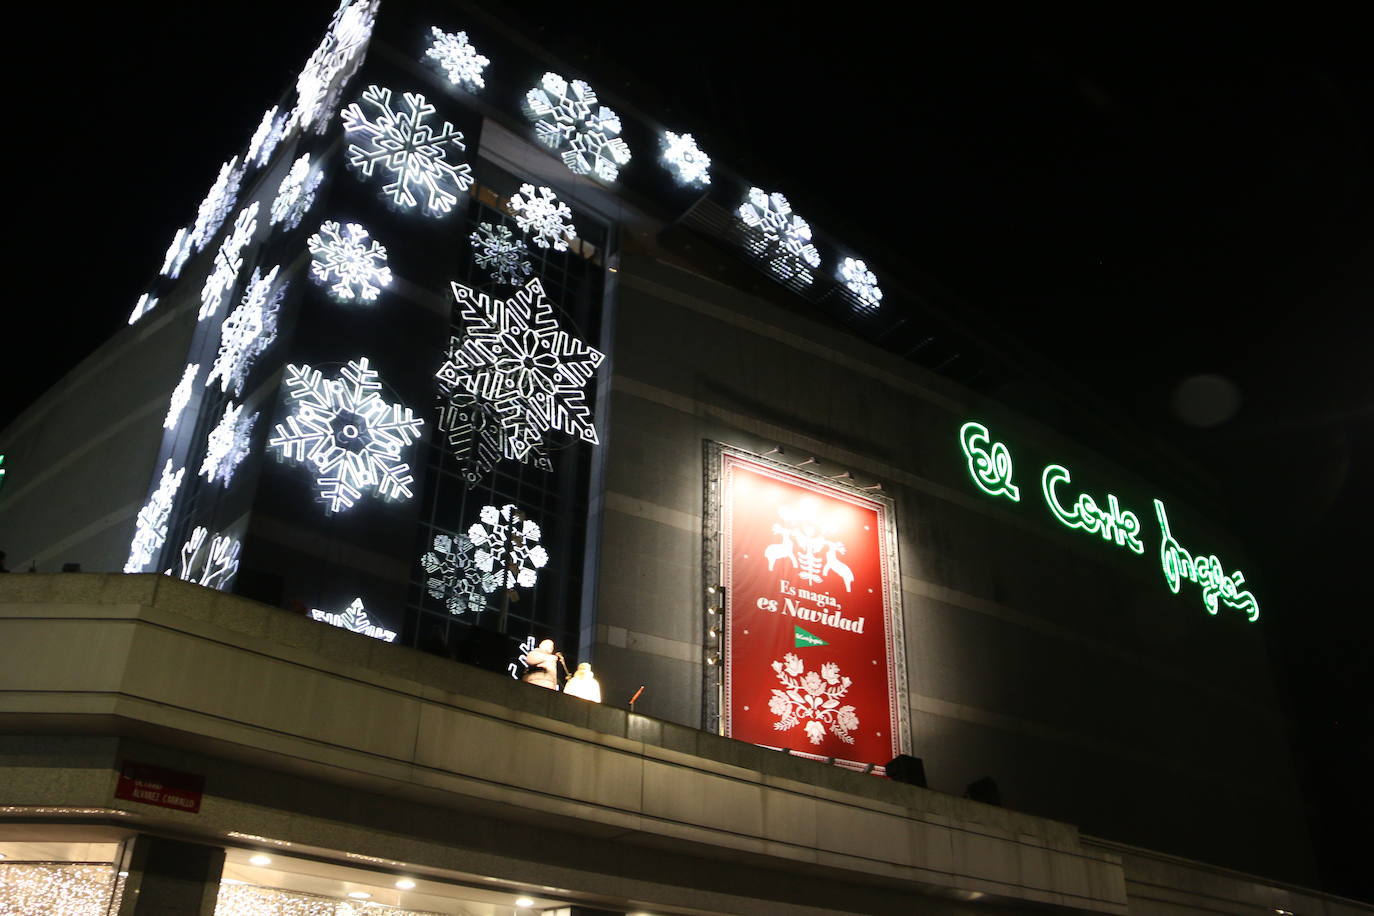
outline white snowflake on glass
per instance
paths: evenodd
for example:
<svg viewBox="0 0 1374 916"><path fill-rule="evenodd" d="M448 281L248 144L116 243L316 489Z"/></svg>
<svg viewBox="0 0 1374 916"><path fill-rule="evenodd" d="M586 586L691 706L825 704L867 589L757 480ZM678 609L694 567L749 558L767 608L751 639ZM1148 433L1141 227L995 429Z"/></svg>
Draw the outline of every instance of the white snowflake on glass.
<svg viewBox="0 0 1374 916"><path fill-rule="evenodd" d="M850 677L841 677L839 666L833 662L823 663L819 672L805 672L803 659L792 653L785 653L783 661L774 661L771 666L784 689L773 689L769 704L770 712L779 718L774 724L775 730L786 731L807 719L804 730L811 743L819 745L824 738L827 729L838 739L848 744L855 743L851 733L859 729L859 720L852 705L839 705L852 684Z"/></svg>
<svg viewBox="0 0 1374 916"><path fill-rule="evenodd" d="M525 113L535 124L536 138L553 152L568 147L561 155L564 164L577 175L593 174L604 181L615 181L619 168L631 159L631 150L620 136L622 127L620 119L613 110L599 105L595 91L582 80L568 81L556 73L547 72L536 87L526 92Z"/></svg>
<svg viewBox="0 0 1374 916"><path fill-rule="evenodd" d="M243 405L236 405L230 399L219 422L207 437L206 456L198 473L210 482L217 480L227 489L238 466L248 453L252 430L258 418L258 413L243 417Z"/></svg>
<svg viewBox="0 0 1374 916"><path fill-rule="evenodd" d="M168 522L176 494L182 482L185 467L173 471L173 462L168 458L162 471L159 484L145 505L138 513L129 557L123 569L124 573L141 573L151 563L165 542L168 531Z"/></svg>
<svg viewBox="0 0 1374 916"><path fill-rule="evenodd" d="M554 192L549 187L540 187L537 194L533 185L527 183L509 200L508 206L520 230L527 235L532 235L534 244L542 248L552 247L557 251L566 251L570 240L577 236L576 229L571 220L572 213L569 207L557 198Z"/></svg>
<svg viewBox="0 0 1374 916"><path fill-rule="evenodd" d="M257 358L274 342L277 331L277 320L281 302L286 292L287 284L274 288L280 267L274 267L264 276L258 268L254 269L240 303L222 323L218 353L206 379L207 386L218 378L221 391L241 395L248 374Z"/></svg>
<svg viewBox="0 0 1374 916"><path fill-rule="evenodd" d="M180 568L177 575L180 579L218 590L227 590L238 570L241 542L228 536L209 536L209 529L198 525L180 551ZM165 574L172 575L173 571L169 569Z"/></svg>
<svg viewBox="0 0 1374 916"><path fill-rule="evenodd" d="M414 417L411 408L385 402L378 393L382 386L366 357L347 363L337 379L325 379L321 372L306 365L287 367L286 383L295 411L279 426L268 446L280 450L282 459L311 464L316 468L319 495L332 513L350 507L368 490L383 498L411 499L413 478L408 465L401 460L403 448L419 438L425 420Z"/></svg>
<svg viewBox="0 0 1374 916"><path fill-rule="evenodd" d="M490 223L481 222L478 231L471 232L470 239L473 246L475 263L489 273L496 282L512 285L520 283L522 279L531 275L533 269L527 258L528 250L522 240L514 239L510 228L504 225L494 226Z"/></svg>
<svg viewBox="0 0 1374 916"><path fill-rule="evenodd" d="M378 0L343 0L334 13L324 37L304 66L297 80L297 101L287 122L287 130L299 127L303 130L314 124L317 133L323 133L328 124L328 115L336 108L339 95L361 65L364 50L373 30Z"/></svg>
<svg viewBox="0 0 1374 916"><path fill-rule="evenodd" d="M482 70L490 63L488 58L480 54L470 43L466 32L447 33L437 27L431 27L432 43L425 56L435 61L446 72L451 83L473 92L485 86Z"/></svg>
<svg viewBox="0 0 1374 916"><path fill-rule="evenodd" d="M318 169L312 171L308 152L296 160L280 184L270 209L270 224L284 223L284 230L293 230L299 225L305 213L313 205L317 191L324 178L322 171Z"/></svg>
<svg viewBox="0 0 1374 916"><path fill-rule="evenodd" d="M361 101L375 109L376 119L369 119L357 102L342 110L341 117L349 139L348 164L369 178L378 166L393 179L383 186L382 193L395 207L419 207L422 213L436 217L449 213L456 202L458 193L466 191L474 181L468 163L449 163L450 151L464 152L463 133L445 120L438 129L425 122L436 110L420 93L404 93L405 111L400 113L393 108L391 90L372 85L363 94ZM415 195L416 189L425 196L422 204Z"/></svg>
<svg viewBox="0 0 1374 916"><path fill-rule="evenodd" d="M458 615L469 612L480 612L488 606L486 596L497 589L497 575L477 568L473 556L474 544L464 535L440 534L433 536L433 549L422 555L420 563L430 577L425 581L428 592L435 600L443 601L451 614Z"/></svg>
<svg viewBox="0 0 1374 916"><path fill-rule="evenodd" d="M151 297L149 293L144 293L139 298L128 320L128 324L133 325L145 314L153 309L158 304L159 299L155 297Z"/></svg>
<svg viewBox="0 0 1374 916"><path fill-rule="evenodd" d="M840 267L839 276L851 293L858 298L862 310L869 311L877 309L883 294L874 273L868 269L864 261L846 257Z"/></svg>
<svg viewBox="0 0 1374 916"><path fill-rule="evenodd" d="M513 679L519 679L519 671L528 667L528 653L536 649L536 643L533 635L529 635L517 648L518 655L507 666L508 672Z"/></svg>
<svg viewBox="0 0 1374 916"><path fill-rule="evenodd" d="M198 315L198 321L215 314L224 298L234 286L243 263L242 253L256 231L259 202L253 201L238 214L231 232L225 237L216 253L211 271L202 287L201 296L202 303Z"/></svg>
<svg viewBox="0 0 1374 916"><path fill-rule="evenodd" d="M342 227L336 221L325 221L318 233L311 236L306 245L312 254L311 277L320 284L325 286L334 281L329 288L335 297L342 301L375 300L383 287L389 285L393 276L387 264L387 249L375 240L368 243L369 233L361 224L349 223Z"/></svg>
<svg viewBox="0 0 1374 916"><path fill-rule="evenodd" d="M278 106L274 106L265 112L261 121L251 138L245 157L245 167L260 167L267 164L276 147L284 137L287 117L279 112Z"/></svg>
<svg viewBox="0 0 1374 916"><path fill-rule="evenodd" d="M183 375L172 394L168 410L163 423L164 428L168 430L174 430L178 424L181 414L191 399L199 364L190 364L185 367Z"/></svg>
<svg viewBox="0 0 1374 916"><path fill-rule="evenodd" d="M498 441L504 458L548 466L542 446L546 435L560 431L595 445L599 441L583 390L604 358L601 352L561 330L539 278L534 278L508 299L498 300L455 282L452 286L466 334L452 340L447 359L437 374L449 408L441 412L441 429L449 433L452 445L455 433L487 438L488 454L473 448L457 457L469 465L478 458L477 473L491 468L480 466Z"/></svg>
<svg viewBox="0 0 1374 916"><path fill-rule="evenodd" d="M516 587L531 588L536 584L538 573L548 562L548 553L540 543L541 533L538 524L526 518L521 510L510 503L498 510L495 506L484 506L480 512L480 520L469 527L468 536L475 548L473 560L478 569L495 575L496 588L512 589Z"/></svg>
<svg viewBox="0 0 1374 916"><path fill-rule="evenodd" d="M236 204L243 173L238 164L238 158L234 157L223 165L214 183L199 207L189 238L189 247L197 250L202 249L210 242Z"/></svg>
<svg viewBox="0 0 1374 916"><path fill-rule="evenodd" d="M710 167L711 161L708 155L701 150L690 133L679 135L670 131L663 131L663 159L679 184L692 186L703 187L710 184Z"/></svg>
<svg viewBox="0 0 1374 916"><path fill-rule="evenodd" d="M176 279L192 251L192 232L185 228L180 228L176 233L166 253L163 264L160 270L160 275L172 279Z"/></svg>
<svg viewBox="0 0 1374 916"><path fill-rule="evenodd" d="M809 223L793 213L785 196L776 192L769 194L756 187L750 189L747 199L735 212L748 231L746 245L751 254L766 261L774 274L785 281L794 279L803 285L812 284L813 277L808 267L814 268L820 265L820 254L811 242L812 234Z"/></svg>
<svg viewBox="0 0 1374 916"><path fill-rule="evenodd" d="M310 618L353 633L358 633L386 642L396 642L396 634L386 628L375 624L367 615L367 609L363 607L363 598L354 598L352 604L345 608L342 614L334 614L315 608L310 608Z"/></svg>

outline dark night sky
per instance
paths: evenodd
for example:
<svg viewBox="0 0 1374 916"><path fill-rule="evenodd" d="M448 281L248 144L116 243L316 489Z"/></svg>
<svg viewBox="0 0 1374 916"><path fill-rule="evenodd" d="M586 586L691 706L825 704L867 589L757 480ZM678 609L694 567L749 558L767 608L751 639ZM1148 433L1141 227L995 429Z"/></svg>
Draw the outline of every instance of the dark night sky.
<svg viewBox="0 0 1374 916"><path fill-rule="evenodd" d="M1374 815L1374 696L1371 599L1355 585L1374 507L1374 375L1369 354L1374 300L1374 68L1362 22L1222 19L1221 13L1125 24L1082 19L940 18L878 19L873 3L806 19L776 4L704 6L705 14L668 19L657 4L520 5L532 35L590 78L698 136L713 155L768 188L787 192L797 212L893 271L909 266L1054 361L1129 418L1215 472L1239 532L1267 571L1266 620L1288 689L1330 890L1371 899L1374 889L1345 833ZM34 159L11 132L11 182L18 185L20 254L0 340L7 369L0 425L123 324L176 229L189 219L222 162L244 145L258 119L312 50L333 6L330 1L137 5L84 10L80 22L54 4L31 14L34 35L62 36L47 64L22 76L26 135L48 138ZM1240 393L1240 409L1227 421L1201 430L1180 421L1175 393L1194 374L1219 374Z"/></svg>

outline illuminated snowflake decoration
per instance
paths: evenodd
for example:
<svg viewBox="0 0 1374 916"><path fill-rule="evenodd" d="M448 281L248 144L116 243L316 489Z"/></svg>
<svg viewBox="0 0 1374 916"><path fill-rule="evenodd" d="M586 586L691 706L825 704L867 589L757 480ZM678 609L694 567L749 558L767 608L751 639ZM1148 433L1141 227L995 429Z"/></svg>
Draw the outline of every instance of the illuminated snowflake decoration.
<svg viewBox="0 0 1374 916"><path fill-rule="evenodd" d="M241 395L248 374L257 358L274 342L277 331L277 316L288 284L273 289L280 267L274 267L264 276L257 267L251 276L241 302L222 323L218 353L206 379L207 386L218 378L221 391Z"/></svg>
<svg viewBox="0 0 1374 916"><path fill-rule="evenodd" d="M552 247L557 251L567 251L567 242L576 237L576 229L571 220L572 213L569 207L558 199L550 188L540 187L537 194L533 184L523 184L518 192L508 201L508 206L514 217L518 228L527 235L532 235L534 244L542 248Z"/></svg>
<svg viewBox="0 0 1374 916"><path fill-rule="evenodd" d="M426 582L427 591L435 599L443 602L451 614L458 615L469 612L479 612L487 608L486 595L496 591L499 578L491 572L478 569L473 557L474 545L468 537L461 535L436 534L433 539L433 550L425 553L419 561L429 576Z"/></svg>
<svg viewBox="0 0 1374 916"><path fill-rule="evenodd" d="M238 466L248 454L252 430L260 414L243 416L243 405L236 405L230 399L220 420L207 438L205 458L198 473L210 482L219 481L223 487L228 487Z"/></svg>
<svg viewBox="0 0 1374 916"><path fill-rule="evenodd" d="M276 147L284 137L287 118L285 114L279 114L278 106L274 106L265 112L261 121L251 138L245 157L245 167L260 167L267 164Z"/></svg>
<svg viewBox="0 0 1374 916"><path fill-rule="evenodd" d="M708 155L701 150L690 133L680 135L666 130L663 135L663 161L667 164L678 184L690 186L703 187L710 184L710 167L711 161Z"/></svg>
<svg viewBox="0 0 1374 916"><path fill-rule="evenodd" d="M350 223L342 227L336 221L325 221L318 233L311 236L306 245L312 254L311 277L321 285L327 285L334 296L341 301L374 301L383 287L390 284L392 275L387 263L387 249L375 240L368 243L368 231L360 224Z"/></svg>
<svg viewBox="0 0 1374 916"><path fill-rule="evenodd" d="M532 274L532 267L527 258L528 250L523 241L513 238L510 228L504 225L494 226L490 223L481 222L478 231L471 232L470 239L473 246L475 263L489 273L496 282L514 285Z"/></svg>
<svg viewBox="0 0 1374 916"><path fill-rule="evenodd" d="M595 91L585 81L575 80L570 83L558 74L547 72L536 87L526 92L525 113L535 124L536 138L553 152L567 146L561 154L562 161L574 174L594 176L608 182L617 179L619 168L629 162L632 152L620 136L622 125L619 117L613 110L599 105Z"/></svg>
<svg viewBox="0 0 1374 916"><path fill-rule="evenodd" d="M375 110L376 119L368 119L359 103L352 104L340 114L349 139L348 163L366 177L372 177L378 166L392 180L383 186L382 193L395 207L410 208L419 206L422 213L437 217L449 213L458 199L457 194L466 191L473 183L471 168L467 163L449 163L448 158L450 151L464 152L463 134L445 120L438 129L425 122L436 110L420 93L404 93L405 110L399 113L391 105L391 90L372 85L364 92L361 101ZM425 200L421 204L415 194L418 189Z"/></svg>
<svg viewBox="0 0 1374 916"><path fill-rule="evenodd" d="M819 672L805 672L803 660L793 653L786 653L783 661L772 661L772 667L783 689L773 689L768 710L778 718L773 727L779 731L787 731L806 720L804 731L812 744L821 744L827 730L837 738L848 744L855 743L851 733L859 728L859 720L852 705L839 705L852 684L850 677L841 677L839 666L832 662L823 663Z"/></svg>
<svg viewBox="0 0 1374 916"><path fill-rule="evenodd" d="M231 232L225 237L216 253L211 271L202 287L201 296L202 303L198 315L198 321L215 314L224 298L234 286L243 263L242 253L257 229L258 201L253 201L238 214Z"/></svg>
<svg viewBox="0 0 1374 916"><path fill-rule="evenodd" d="M159 302L159 298L151 297L149 293L144 293L139 298L128 320L128 325L133 325L145 314L153 309Z"/></svg>
<svg viewBox="0 0 1374 916"><path fill-rule="evenodd" d="M515 505L507 504L499 510L493 506L483 506L479 516L480 520L469 527L468 536L475 548L473 560L477 568L486 573L494 574L497 588L512 589L516 587L531 588L536 584L538 573L548 562L548 552L538 543L541 537L540 526L528 519Z"/></svg>
<svg viewBox="0 0 1374 916"><path fill-rule="evenodd" d="M178 229L166 253L163 264L160 270L160 275L175 280L179 275L182 268L192 252L191 231L186 228Z"/></svg>
<svg viewBox="0 0 1374 916"><path fill-rule="evenodd" d="M238 540L225 536L211 537L207 528L198 525L180 551L180 568L176 574L180 579L218 590L227 590L238 570L241 544ZM173 575L173 570L167 570L166 575Z"/></svg>
<svg viewBox="0 0 1374 916"><path fill-rule="evenodd" d="M168 411L165 417L163 425L166 430L174 430L178 424L181 414L191 398L196 376L199 369L199 364L190 364L185 367L183 376L173 392L171 398Z"/></svg>
<svg viewBox="0 0 1374 916"><path fill-rule="evenodd" d="M159 484L145 505L138 513L129 557L123 569L124 573L140 573L153 561L156 554L166 541L169 519L175 497L183 479L185 468L180 468L173 472L173 462L168 459L162 472Z"/></svg>
<svg viewBox="0 0 1374 916"><path fill-rule="evenodd" d="M809 224L803 219L793 214L789 203L781 193L769 194L755 187L750 189L747 200L735 212L748 231L746 245L751 254L767 262L773 273L784 281L794 279L803 285L812 284L813 277L808 267L814 268L820 265L820 254L811 242L812 234Z"/></svg>
<svg viewBox="0 0 1374 916"><path fill-rule="evenodd" d="M874 273L868 269L864 261L846 257L840 267L839 276L851 293L860 300L861 308L869 311L877 309L883 294Z"/></svg>
<svg viewBox="0 0 1374 916"><path fill-rule="evenodd" d="M286 383L296 411L278 426L269 446L279 450L283 459L313 465L317 471L317 490L331 513L351 507L366 492L374 492L382 498L411 499L413 478L402 459L402 450L419 437L425 420L414 417L410 408L384 402L378 393L382 386L366 357L347 363L337 379L325 379L321 372L306 365L288 365Z"/></svg>
<svg viewBox="0 0 1374 916"><path fill-rule="evenodd" d="M533 635L529 635L517 648L518 656L508 664L507 669L511 677L518 680L520 676L518 672L523 669L528 668L528 660L527 655L536 648L536 643Z"/></svg>
<svg viewBox="0 0 1374 916"><path fill-rule="evenodd" d="M561 330L539 279L535 277L507 300L494 299L455 282L452 286L466 334L452 339L448 357L436 375L449 402L441 414L441 429L450 434L450 445L457 438L469 444L468 451L457 451L460 462L468 465L470 472L485 473L493 464L497 444L503 457L549 468L543 449L545 436L559 431L596 445L598 438L583 390L604 358L602 353Z"/></svg>
<svg viewBox="0 0 1374 916"><path fill-rule="evenodd" d="M299 127L303 130L314 124L317 133L323 133L328 125L328 115L337 107L339 94L356 73L373 30L378 0L343 0L334 14L324 37L305 65L297 80L297 101L286 124L287 130Z"/></svg>
<svg viewBox="0 0 1374 916"><path fill-rule="evenodd" d="M434 61L446 72L451 83L471 92L485 87L483 71L491 61L482 55L470 44L466 32L448 33L436 27L430 27L433 40L425 56Z"/></svg>
<svg viewBox="0 0 1374 916"><path fill-rule="evenodd" d="M353 601L342 613L332 613L313 608L310 612L311 619L387 642L393 642L396 638L397 634L374 623L367 614L360 598Z"/></svg>
<svg viewBox="0 0 1374 916"><path fill-rule="evenodd" d="M243 173L238 166L238 157L223 164L215 182L200 205L189 238L189 248L197 250L204 248L212 239L236 204Z"/></svg>
<svg viewBox="0 0 1374 916"><path fill-rule="evenodd" d="M280 184L270 209L270 224L275 225L283 222L285 231L295 229L300 223L305 213L313 204L319 187L323 180L323 173L318 169L311 171L310 156L306 153L296 160Z"/></svg>

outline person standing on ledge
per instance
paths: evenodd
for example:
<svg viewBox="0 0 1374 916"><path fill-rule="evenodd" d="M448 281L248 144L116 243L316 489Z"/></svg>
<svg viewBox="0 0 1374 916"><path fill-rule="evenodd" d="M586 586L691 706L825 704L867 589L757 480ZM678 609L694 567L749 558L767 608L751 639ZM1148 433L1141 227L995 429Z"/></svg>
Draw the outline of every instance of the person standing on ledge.
<svg viewBox="0 0 1374 916"><path fill-rule="evenodd" d="M559 688L557 676L557 665L562 659L561 653L555 651L553 640L545 639L535 648L526 653L525 659L528 669L522 680L527 683L557 691Z"/></svg>

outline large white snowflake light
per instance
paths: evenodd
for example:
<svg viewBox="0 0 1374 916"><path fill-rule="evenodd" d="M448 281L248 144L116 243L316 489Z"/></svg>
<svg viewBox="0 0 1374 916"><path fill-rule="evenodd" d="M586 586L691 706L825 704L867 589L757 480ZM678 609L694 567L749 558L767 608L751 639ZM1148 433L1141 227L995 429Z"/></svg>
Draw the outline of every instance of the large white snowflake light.
<svg viewBox="0 0 1374 916"><path fill-rule="evenodd" d="M313 205L317 191L324 178L322 171L318 169L312 171L308 152L296 160L280 184L270 209L270 224L284 223L284 229L291 230L298 226L307 210Z"/></svg>
<svg viewBox="0 0 1374 916"><path fill-rule="evenodd" d="M178 229L166 253L163 264L160 270L160 275L175 280L192 252L192 232L187 228Z"/></svg>
<svg viewBox="0 0 1374 916"><path fill-rule="evenodd" d="M251 138L245 157L245 167L259 167L265 165L270 159L276 147L283 138L285 132L286 116L279 113L278 106L273 106L265 112L261 121Z"/></svg>
<svg viewBox="0 0 1374 916"><path fill-rule="evenodd" d="M473 247L475 263L489 273L496 282L512 285L518 284L522 278L531 276L532 266L526 258L528 251L523 241L513 238L510 228L504 225L494 226L490 223L481 222L478 231L471 232L470 239Z"/></svg>
<svg viewBox="0 0 1374 916"><path fill-rule="evenodd" d="M238 164L238 158L234 157L223 165L214 183L199 207L189 238L190 247L199 250L210 242L236 204L243 173Z"/></svg>
<svg viewBox="0 0 1374 916"><path fill-rule="evenodd" d="M180 551L180 568L177 574L180 579L218 590L227 590L238 570L241 544L237 539L217 535L211 538L207 528L198 525ZM169 569L166 575L172 575L173 571Z"/></svg>
<svg viewBox="0 0 1374 916"><path fill-rule="evenodd" d="M446 121L438 129L425 122L436 110L420 93L404 93L405 110L399 113L391 106L392 91L372 84L363 94L361 101L375 110L375 119L369 119L357 102L343 110L341 117L349 139L348 163L369 178L379 166L392 180L383 186L383 194L395 207L419 207L422 213L437 217L448 213L456 202L458 193L466 191L474 181L468 163L449 163L449 155L464 151L463 134ZM423 193L425 200L421 204L415 194L416 189Z"/></svg>
<svg viewBox="0 0 1374 916"><path fill-rule="evenodd" d="M277 316L288 284L273 288L280 268L274 266L266 275L262 275L259 268L254 269L240 303L222 323L218 353L206 379L207 386L218 378L221 391L241 395L248 374L256 360L274 341L277 333Z"/></svg>
<svg viewBox="0 0 1374 916"><path fill-rule="evenodd" d="M577 175L593 174L604 181L615 181L619 168L631 159L631 150L620 136L622 127L620 119L612 109L598 105L597 93L585 82L580 80L568 81L556 73L547 72L536 87L526 92L525 113L535 124L536 138L553 151L568 147L561 155L564 164Z"/></svg>
<svg viewBox="0 0 1374 916"><path fill-rule="evenodd" d="M164 429L171 430L176 428L182 412L190 400L199 368L199 364L190 364L185 367L183 376L174 390L171 397L169 408L164 420Z"/></svg>
<svg viewBox="0 0 1374 916"><path fill-rule="evenodd" d="M819 745L824 738L827 729L838 739L848 744L855 743L851 733L857 730L860 723L853 705L840 705L852 684L851 678L841 675L838 663L824 662L819 671L804 672L805 665L800 656L787 652L782 661L772 661L772 667L783 689L773 689L768 709L779 718L774 724L775 730L786 731L807 719L804 730L810 742Z"/></svg>
<svg viewBox="0 0 1374 916"><path fill-rule="evenodd" d="M318 232L308 239L307 246L312 254L311 277L321 285L333 284L329 288L335 297L342 301L375 301L382 287L389 285L393 276L387 264L387 249L375 240L368 243L369 233L361 224L349 223L342 227L336 221L325 221Z"/></svg>
<svg viewBox="0 0 1374 916"><path fill-rule="evenodd" d="M868 269L864 261L846 257L840 265L839 276L847 288L859 301L861 311L871 311L877 309L883 294L874 273Z"/></svg>
<svg viewBox="0 0 1374 916"><path fill-rule="evenodd" d="M356 598L342 613L332 613L311 608L310 615L311 619L350 631L388 642L393 642L398 634L374 623L367 614L360 598Z"/></svg>
<svg viewBox="0 0 1374 916"><path fill-rule="evenodd" d="M819 267L820 254L811 242L812 234L809 224L803 219L793 214L790 206L784 195L776 192L769 194L755 187L750 189L747 200L737 209L736 214L747 229L747 248L754 256L767 261L772 272L784 281L794 279L803 285L810 285L814 278L808 268Z"/></svg>
<svg viewBox="0 0 1374 916"><path fill-rule="evenodd" d="M509 200L508 206L514 217L518 228L527 235L532 235L534 244L542 248L552 247L557 251L567 251L567 242L576 237L576 229L571 220L572 213L569 207L557 198L549 187L540 187L537 194L533 185L527 183Z"/></svg>
<svg viewBox="0 0 1374 916"><path fill-rule="evenodd" d="M141 573L150 564L166 540L169 519L176 494L181 484L185 468L179 468L174 473L172 460L168 458L162 472L159 484L145 505L138 513L129 557L123 569L124 573Z"/></svg>
<svg viewBox="0 0 1374 916"><path fill-rule="evenodd" d="M599 442L583 390L604 358L601 352L561 330L539 278L534 278L507 300L494 299L455 282L452 286L466 333L463 338L453 338L447 360L437 373L442 388L450 397L450 405L490 407L488 416L469 417L472 423L499 424L502 455L513 460L528 461L541 457L544 436L558 430L593 444ZM445 415L446 432L455 429Z"/></svg>
<svg viewBox="0 0 1374 916"><path fill-rule="evenodd" d="M497 589L497 576L491 572L478 569L473 557L474 544L464 535L440 534L434 535L432 550L423 554L420 563L429 576L425 583L429 594L437 600L443 601L450 613L457 615L485 610L487 604L486 596Z"/></svg>
<svg viewBox="0 0 1374 916"><path fill-rule="evenodd" d="M252 430L259 416L257 412L247 417L243 416L243 405L236 405L230 399L219 422L207 437L206 456L198 473L212 483L217 479L227 488L238 466L248 453Z"/></svg>
<svg viewBox="0 0 1374 916"><path fill-rule="evenodd" d="M321 372L306 365L288 365L286 383L296 411L279 424L269 446L280 451L283 459L314 465L317 471L317 488L331 513L350 507L368 490L384 498L411 499L413 478L401 457L403 448L419 438L425 420L414 417L410 408L384 402L378 393L382 386L366 357L347 363L337 379L325 379Z"/></svg>
<svg viewBox="0 0 1374 916"><path fill-rule="evenodd" d="M494 574L497 588L533 587L537 580L538 571L548 563L548 553L540 543L541 533L538 524L526 518L522 511L508 503L499 510L493 506L484 506L480 513L480 520L469 527L468 536L475 548L473 560L479 570Z"/></svg>
<svg viewBox="0 0 1374 916"><path fill-rule="evenodd" d="M307 62L297 80L297 102L290 115L286 129L315 127L317 133L323 133L328 124L328 116L337 106L338 96L361 65L364 51L373 29L378 0L343 0L335 11L324 37Z"/></svg>
<svg viewBox="0 0 1374 916"><path fill-rule="evenodd" d="M145 314L153 309L158 304L159 299L155 297L151 297L149 293L144 293L139 298L128 320L128 324L133 325Z"/></svg>
<svg viewBox="0 0 1374 916"><path fill-rule="evenodd" d="M204 284L201 293L202 304L198 313L198 322L216 313L225 296L232 290L243 263L242 252L252 238L257 226L258 201L253 201L238 214L231 232L225 237L216 253L211 271Z"/></svg>
<svg viewBox="0 0 1374 916"><path fill-rule="evenodd" d="M679 135L670 131L663 131L663 153L662 158L669 168L678 184L690 186L703 187L710 184L710 158L699 147L690 133Z"/></svg>
<svg viewBox="0 0 1374 916"><path fill-rule="evenodd" d="M437 27L431 27L432 43L425 56L434 61L446 72L451 83L471 92L485 87L482 71L490 62L488 58L482 55L470 44L466 32L447 33Z"/></svg>

